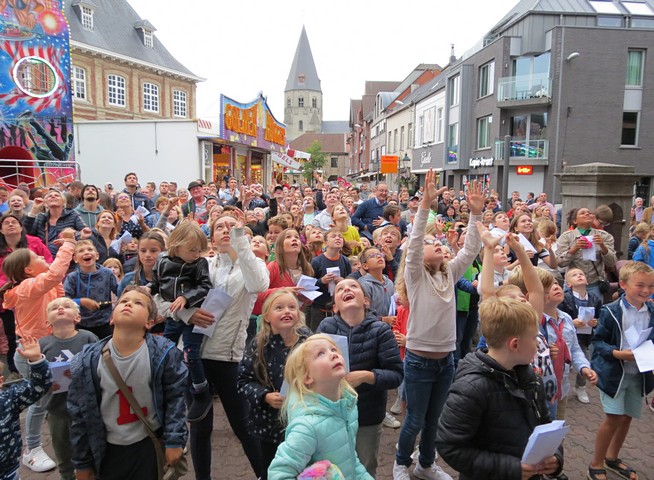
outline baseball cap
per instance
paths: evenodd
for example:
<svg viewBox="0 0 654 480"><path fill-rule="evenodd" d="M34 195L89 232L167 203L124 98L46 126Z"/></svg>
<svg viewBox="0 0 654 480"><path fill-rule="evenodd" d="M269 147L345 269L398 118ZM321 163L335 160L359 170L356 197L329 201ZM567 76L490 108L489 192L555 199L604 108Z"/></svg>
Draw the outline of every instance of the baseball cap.
<svg viewBox="0 0 654 480"><path fill-rule="evenodd" d="M190 191L191 189L199 186L202 187L202 183L198 181L191 181L188 185L187 189Z"/></svg>

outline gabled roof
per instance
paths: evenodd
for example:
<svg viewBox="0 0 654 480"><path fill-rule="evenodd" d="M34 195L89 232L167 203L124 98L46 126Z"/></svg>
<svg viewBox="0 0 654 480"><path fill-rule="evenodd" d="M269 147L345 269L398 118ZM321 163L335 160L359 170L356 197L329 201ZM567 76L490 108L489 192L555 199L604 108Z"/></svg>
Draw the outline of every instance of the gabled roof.
<svg viewBox="0 0 654 480"><path fill-rule="evenodd" d="M321 144L323 153L347 153L346 140L346 133L340 133L329 134L323 133L304 133L304 134L290 142L290 147L296 150L307 151L313 142L317 141Z"/></svg>
<svg viewBox="0 0 654 480"><path fill-rule="evenodd" d="M349 132L349 121L323 121L321 127L322 133L326 134L330 134L334 133L341 134Z"/></svg>
<svg viewBox="0 0 654 480"><path fill-rule="evenodd" d="M318 76L308 39L304 25L302 30L294 56L286 85L285 92L293 90L311 90L321 92L320 80Z"/></svg>
<svg viewBox="0 0 654 480"><path fill-rule="evenodd" d="M126 0L92 0L96 6L93 16L94 27L93 31L83 29L79 16L79 6L74 6L69 2L64 2L64 11L70 27L72 46L112 53L151 65L158 66L162 68L191 78L196 81L204 81L204 79L195 75L174 57L155 36L152 49L144 46L141 32L134 27L138 25L148 25L154 29L151 24L141 18ZM81 2L86 4L88 0Z"/></svg>

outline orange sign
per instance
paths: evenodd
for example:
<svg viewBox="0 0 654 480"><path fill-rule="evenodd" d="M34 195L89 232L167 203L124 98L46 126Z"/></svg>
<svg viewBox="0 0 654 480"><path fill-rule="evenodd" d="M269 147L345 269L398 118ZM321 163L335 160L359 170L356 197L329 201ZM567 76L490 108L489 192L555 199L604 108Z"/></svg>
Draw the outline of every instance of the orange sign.
<svg viewBox="0 0 654 480"><path fill-rule="evenodd" d="M533 173L533 166L527 165L529 166L518 166L516 167L516 171L517 175L532 175Z"/></svg>
<svg viewBox="0 0 654 480"><path fill-rule="evenodd" d="M385 174L389 173L393 174L398 173L398 168L399 156L394 156L387 155L381 156L380 169L380 173Z"/></svg>

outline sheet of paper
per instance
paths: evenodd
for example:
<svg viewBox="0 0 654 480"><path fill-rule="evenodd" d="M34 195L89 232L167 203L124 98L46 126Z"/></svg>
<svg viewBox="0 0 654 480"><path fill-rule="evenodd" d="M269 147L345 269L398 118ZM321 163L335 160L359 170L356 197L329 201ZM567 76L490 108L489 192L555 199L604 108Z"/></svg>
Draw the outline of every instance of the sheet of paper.
<svg viewBox="0 0 654 480"><path fill-rule="evenodd" d="M342 335L327 334L336 344L341 351L343 357L345 362L345 367L346 373L350 373L349 345L347 337Z"/></svg>
<svg viewBox="0 0 654 480"><path fill-rule="evenodd" d="M202 327L195 325L193 329L193 333L199 333L209 337L213 335L216 327L225 311L228 309L234 299L221 288L212 288L208 293L204 301L201 306L202 309L212 313L215 317L215 321L208 327Z"/></svg>
<svg viewBox="0 0 654 480"><path fill-rule="evenodd" d="M588 326L588 322L594 318L595 312L594 307L590 307L580 306L578 309L578 318L587 324L583 327L579 327L576 329L577 333L584 334L592 334L592 327Z"/></svg>
<svg viewBox="0 0 654 480"><path fill-rule="evenodd" d="M67 392L71 383L70 362L66 361L60 362L50 362L49 365L52 373L53 383L57 383L60 387L54 393L60 393Z"/></svg>
<svg viewBox="0 0 654 480"><path fill-rule="evenodd" d="M326 270L326 274L333 274L337 277L341 276L340 275L340 268L338 267L328 267ZM328 289L329 293L333 298L336 283L333 281L328 283Z"/></svg>
<svg viewBox="0 0 654 480"><path fill-rule="evenodd" d="M537 253L536 249L534 247L528 239L521 233L519 235L519 242L527 252L531 251L532 252Z"/></svg>
<svg viewBox="0 0 654 480"><path fill-rule="evenodd" d="M563 440L569 429L563 420L556 420L551 423L537 426L530 436L526 447L522 457L521 463L530 465L534 465L539 463L546 458L552 456L557 450Z"/></svg>
<svg viewBox="0 0 654 480"><path fill-rule="evenodd" d="M597 261L597 255L595 247L592 236L585 236L584 238L589 242L590 246L589 248L585 248L581 250L583 260L588 261Z"/></svg>
<svg viewBox="0 0 654 480"><path fill-rule="evenodd" d="M308 299L312 301L314 301L314 300L322 295L322 292L315 290L303 290L299 291L299 293Z"/></svg>
<svg viewBox="0 0 654 480"><path fill-rule="evenodd" d="M133 241L133 238L129 231L125 231L119 238L111 242L110 247L114 249L116 252L120 253L121 251L121 246L122 244L126 245Z"/></svg>
<svg viewBox="0 0 654 480"><path fill-rule="evenodd" d="M637 365L640 372L648 372L654 370L654 343L650 340L641 343L636 349L632 349L635 359Z"/></svg>
<svg viewBox="0 0 654 480"><path fill-rule="evenodd" d="M318 290L319 287L316 285L317 279L313 277L310 277L305 275L301 275L296 285L302 289L303 290Z"/></svg>
<svg viewBox="0 0 654 480"><path fill-rule="evenodd" d="M625 337L629 345L632 349L636 348L646 341L648 339L652 329L651 327L638 332L634 325L625 331Z"/></svg>
<svg viewBox="0 0 654 480"><path fill-rule="evenodd" d="M142 205L135 209L135 214L139 214L143 217L145 218L146 216L150 214L149 210L148 210L144 207Z"/></svg>

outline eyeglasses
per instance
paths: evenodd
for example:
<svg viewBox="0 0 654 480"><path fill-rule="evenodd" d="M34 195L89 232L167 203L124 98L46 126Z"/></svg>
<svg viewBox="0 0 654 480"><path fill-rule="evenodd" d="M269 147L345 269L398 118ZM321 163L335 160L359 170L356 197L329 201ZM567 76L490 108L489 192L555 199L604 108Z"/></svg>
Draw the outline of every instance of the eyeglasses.
<svg viewBox="0 0 654 480"><path fill-rule="evenodd" d="M424 245L436 245L441 246L442 244L439 240L433 239L423 239Z"/></svg>
<svg viewBox="0 0 654 480"><path fill-rule="evenodd" d="M381 253L371 253L367 255L367 260L371 258L382 258L385 256Z"/></svg>

